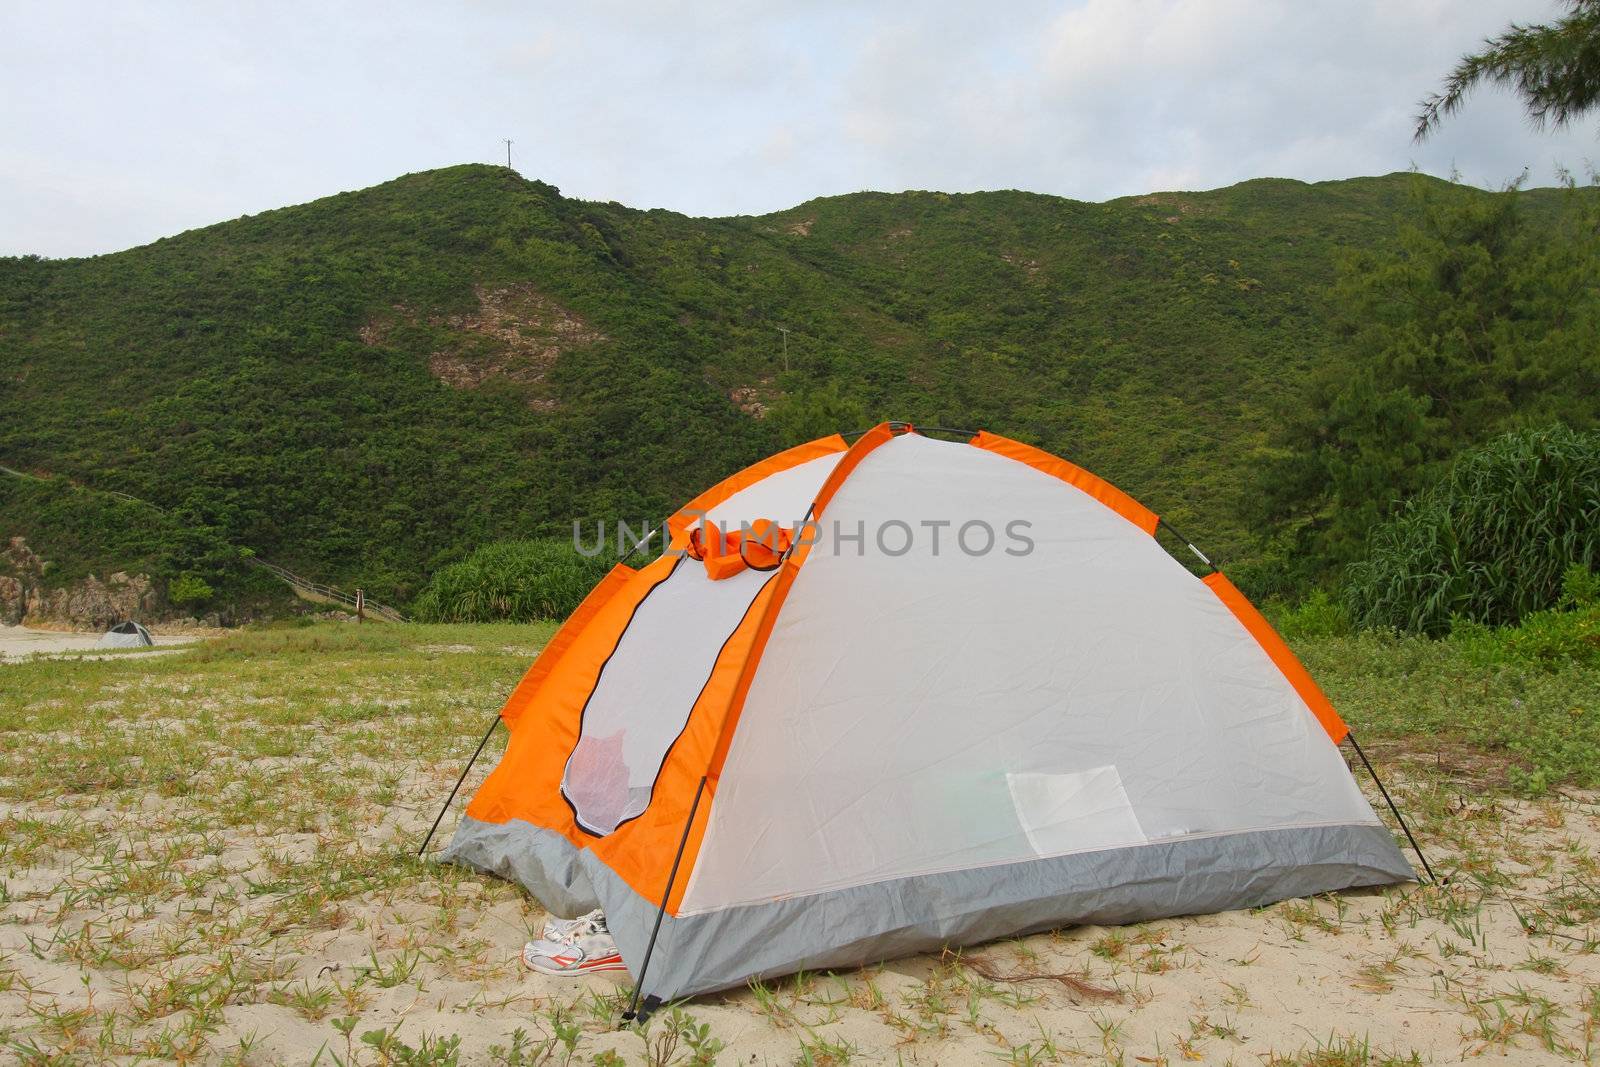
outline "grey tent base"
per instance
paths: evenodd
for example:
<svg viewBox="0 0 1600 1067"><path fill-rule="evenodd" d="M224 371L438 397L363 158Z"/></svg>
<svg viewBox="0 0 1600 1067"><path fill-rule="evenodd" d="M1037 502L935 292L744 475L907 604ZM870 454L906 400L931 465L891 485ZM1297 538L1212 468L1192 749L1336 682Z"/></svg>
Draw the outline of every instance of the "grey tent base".
<svg viewBox="0 0 1600 1067"><path fill-rule="evenodd" d="M647 994L666 1001L804 970L839 969L1069 925L1127 923L1177 915L1233 910L1341 889L1414 880L1414 875L1387 829L1375 823L1233 833L908 878L696 914L665 917L650 967ZM495 825L466 818L442 858L518 881L555 913L569 915L602 906L629 971L638 971L660 900L645 900L587 851L579 851L561 836L518 820Z"/></svg>
<svg viewBox="0 0 1600 1067"><path fill-rule="evenodd" d="M448 846L438 855L441 862L459 863L519 883L555 915L571 919L602 906L582 862L583 854L564 837L521 820L513 820L500 824L481 821L465 816Z"/></svg>

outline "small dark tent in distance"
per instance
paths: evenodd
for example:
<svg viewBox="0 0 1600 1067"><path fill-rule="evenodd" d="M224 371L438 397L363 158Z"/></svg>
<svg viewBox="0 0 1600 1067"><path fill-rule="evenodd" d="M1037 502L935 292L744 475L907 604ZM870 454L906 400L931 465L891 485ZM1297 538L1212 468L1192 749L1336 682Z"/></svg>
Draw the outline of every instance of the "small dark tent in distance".
<svg viewBox="0 0 1600 1067"><path fill-rule="evenodd" d="M103 635L97 644L98 648L132 648L153 646L153 641L147 629L137 622L125 621L114 626Z"/></svg>

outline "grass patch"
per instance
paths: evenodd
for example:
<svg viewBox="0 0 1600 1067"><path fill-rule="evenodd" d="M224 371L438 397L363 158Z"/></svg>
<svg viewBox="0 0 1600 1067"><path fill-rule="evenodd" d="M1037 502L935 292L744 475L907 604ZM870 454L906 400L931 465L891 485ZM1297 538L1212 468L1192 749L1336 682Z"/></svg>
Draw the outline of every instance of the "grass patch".
<svg viewBox="0 0 1600 1067"><path fill-rule="evenodd" d="M1288 1000L1305 1012L1344 989L1379 1023L1405 1004L1442 1015L1459 1050L1592 1060L1600 1003L1590 991L1600 977L1600 865L1591 801L1560 795L1586 772L1551 762L1544 800L1514 799L1540 764L1517 748L1550 735L1583 741L1585 724L1541 722L1596 680L1587 666L1485 662L1465 641L1326 635L1296 638L1296 645L1367 743L1393 766L1392 784L1439 867L1454 874L1449 888L1408 886L1286 902L1248 914L1052 933L859 971L788 976L660 1013L647 1030L615 1030L627 985L564 983L527 976L514 960L522 942L545 914L514 885L416 859L414 850L478 736L554 625L409 626L325 624L243 631L166 658L30 661L0 667L0 1057L31 1063L150 1059L190 1062L498 1063L923 1062L1176 1062L1200 1059L1320 1064L1413 1062L1404 1033L1327 1033L1301 1047L1271 1048L1261 1014ZM1283 951L1328 951L1345 961L1326 983L1264 985ZM469 794L498 757L498 736L465 787ZM1089 999L1075 982L1118 993ZM1193 1023L1173 1032L1174 1005Z"/></svg>
<svg viewBox="0 0 1600 1067"><path fill-rule="evenodd" d="M1600 662L1542 654L1550 642L1538 643L1538 654L1519 655L1516 645L1530 642L1525 627L1506 631L1470 630L1444 640L1382 632L1289 638L1296 652L1362 741L1389 740L1404 749L1427 753L1438 767L1453 761L1457 772L1485 780L1485 784L1535 795L1566 784L1590 789L1600 785ZM1581 623L1589 612L1558 613Z"/></svg>

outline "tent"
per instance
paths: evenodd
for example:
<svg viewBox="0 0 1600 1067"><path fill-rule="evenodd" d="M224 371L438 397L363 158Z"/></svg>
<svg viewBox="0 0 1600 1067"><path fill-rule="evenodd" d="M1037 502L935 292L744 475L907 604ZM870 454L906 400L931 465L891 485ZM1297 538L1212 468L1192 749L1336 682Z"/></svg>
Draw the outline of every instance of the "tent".
<svg viewBox="0 0 1600 1067"><path fill-rule="evenodd" d="M1339 748L1349 729L1270 625L1219 571L1199 578L1158 543L1159 516L1103 480L1053 455L990 433L923 432L887 422L848 442L837 435L784 451L708 489L664 524L670 549L638 568L615 565L553 637L499 713L510 733L505 755L477 792L443 857L518 881L555 913L570 916L601 905L637 988L659 1002L797 971L836 968L1077 923L1111 924L1261 905L1280 899L1411 879L1412 871L1358 788Z"/></svg>
<svg viewBox="0 0 1600 1067"><path fill-rule="evenodd" d="M104 634L97 643L98 648L129 648L153 646L153 641L147 629L137 622L125 621L115 625Z"/></svg>

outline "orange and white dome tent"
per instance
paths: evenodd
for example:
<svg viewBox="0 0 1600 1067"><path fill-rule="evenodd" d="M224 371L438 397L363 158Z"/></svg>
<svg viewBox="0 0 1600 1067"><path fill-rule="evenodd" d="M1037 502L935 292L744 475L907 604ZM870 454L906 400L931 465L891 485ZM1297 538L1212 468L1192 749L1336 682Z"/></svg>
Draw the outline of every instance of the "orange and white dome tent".
<svg viewBox="0 0 1600 1067"><path fill-rule="evenodd" d="M514 879L561 916L603 907L624 960L655 1002L800 970L836 968L1075 923L1113 923L1261 905L1279 899L1413 878L1412 870L1356 785L1338 747L1349 730L1272 628L1220 572L1199 579L1157 544L1158 516L1106 482L1052 455L986 432L950 442L884 423L849 443L835 435L774 455L708 490L667 522L671 550L639 569L616 565L552 639L500 712L511 735L505 755L472 800L444 858Z"/></svg>

